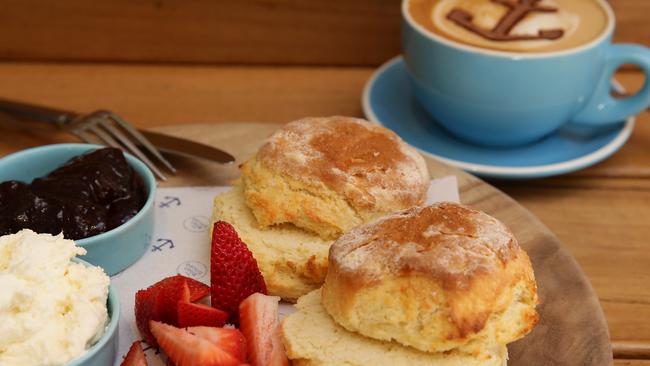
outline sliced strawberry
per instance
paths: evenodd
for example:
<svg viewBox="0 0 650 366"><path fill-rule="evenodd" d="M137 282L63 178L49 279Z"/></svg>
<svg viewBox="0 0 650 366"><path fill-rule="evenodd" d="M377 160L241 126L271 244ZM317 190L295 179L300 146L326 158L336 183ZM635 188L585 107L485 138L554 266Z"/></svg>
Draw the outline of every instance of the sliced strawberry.
<svg viewBox="0 0 650 366"><path fill-rule="evenodd" d="M140 341L135 341L131 346L123 361L119 366L148 366L145 355L142 349Z"/></svg>
<svg viewBox="0 0 650 366"><path fill-rule="evenodd" d="M177 305L178 316L177 317L178 323L177 325L182 328L196 326L222 327L228 319L228 313L203 304L197 304L186 302L179 302Z"/></svg>
<svg viewBox="0 0 650 366"><path fill-rule="evenodd" d="M148 319L149 317L147 313L149 309L145 309L145 305L150 295L147 290L138 290L135 295L135 300L134 311L136 320L136 324L142 335L144 336L143 327L145 319L149 320Z"/></svg>
<svg viewBox="0 0 650 366"><path fill-rule="evenodd" d="M279 331L278 304L281 298L273 296L269 296L258 293L254 293L247 298L239 305L240 329L247 340L248 358L252 366L288 366L288 360L281 341Z"/></svg>
<svg viewBox="0 0 650 366"><path fill-rule="evenodd" d="M163 279L147 289L152 289L164 287L177 287L181 285L181 283L186 282L189 288L190 292L190 296L189 301L193 302L197 301L210 294L210 288L209 286L191 278L180 275L176 275Z"/></svg>
<svg viewBox="0 0 650 366"><path fill-rule="evenodd" d="M159 288L148 288L150 289L140 290L136 293L135 300L135 312L136 324L142 336L149 345L156 346L157 344L149 329L149 320L160 320L161 318L160 310L161 308L158 304L158 296Z"/></svg>
<svg viewBox="0 0 650 366"><path fill-rule="evenodd" d="M225 222L219 221L214 224L211 248L211 303L213 307L220 309L229 313L231 322L237 322L237 315L240 302L255 292L266 293L266 286L255 259L245 243L243 243L232 226Z"/></svg>
<svg viewBox="0 0 650 366"><path fill-rule="evenodd" d="M190 297L189 302L195 302L202 299L210 294L210 286L198 281L191 278L186 277L188 286L190 291Z"/></svg>
<svg viewBox="0 0 650 366"><path fill-rule="evenodd" d="M188 332L185 330L155 321L150 321L150 328L157 341L161 348L173 362L177 366L238 366L241 362L235 357L206 340Z"/></svg>
<svg viewBox="0 0 650 366"><path fill-rule="evenodd" d="M199 326L197 327L191 327L187 328L187 331L197 336L207 340L227 352L236 357L239 361L244 362L246 361L246 341L242 333L238 330L234 328L219 328L213 327Z"/></svg>
<svg viewBox="0 0 650 366"><path fill-rule="evenodd" d="M190 292L190 296L189 301L193 302L197 301L210 294L210 287L203 283L186 276L178 275L168 277L158 282L155 286L163 286L161 285L169 286L167 285L177 286L183 281L187 282Z"/></svg>
<svg viewBox="0 0 650 366"><path fill-rule="evenodd" d="M158 295L159 299L158 304L162 307L160 311L161 313L161 319L153 319L156 320L161 320L167 324L178 325L178 312L177 307L180 302L188 302L190 298L190 294L189 287L185 279L180 279L180 280L166 283L160 290Z"/></svg>
<svg viewBox="0 0 650 366"><path fill-rule="evenodd" d="M150 320L162 321L169 324L177 325L178 321L177 316L177 305L179 301L190 301L191 295L188 283L192 281L198 282L183 276L177 275L162 280L144 290L140 290L136 293L135 306L135 311L136 323L140 332L149 345L158 346L148 327ZM196 289L200 288L196 285L192 286Z"/></svg>

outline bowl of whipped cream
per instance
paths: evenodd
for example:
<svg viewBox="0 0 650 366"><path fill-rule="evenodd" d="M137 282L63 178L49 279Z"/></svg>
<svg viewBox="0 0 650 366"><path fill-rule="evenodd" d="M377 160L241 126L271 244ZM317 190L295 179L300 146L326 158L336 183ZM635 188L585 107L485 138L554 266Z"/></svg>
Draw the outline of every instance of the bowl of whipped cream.
<svg viewBox="0 0 650 366"><path fill-rule="evenodd" d="M61 235L39 234L27 229L14 234L0 236L0 333L0 366L32 365L47 366L100 366L114 365L116 354L119 313L119 299L110 285L110 280L102 268L80 260L76 256L85 254L85 249L76 245L74 241L66 239Z"/></svg>

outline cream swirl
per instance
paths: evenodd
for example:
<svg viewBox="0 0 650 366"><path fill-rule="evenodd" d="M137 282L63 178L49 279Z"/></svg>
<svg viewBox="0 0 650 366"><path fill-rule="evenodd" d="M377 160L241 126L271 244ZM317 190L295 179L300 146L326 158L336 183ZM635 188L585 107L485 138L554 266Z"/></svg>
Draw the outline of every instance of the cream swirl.
<svg viewBox="0 0 650 366"><path fill-rule="evenodd" d="M110 278L100 268L72 262L71 258L85 253L84 249L76 246L73 241L63 239L63 235L38 234L30 230L23 230L15 234L0 236L0 366L40 365L45 366L60 366L81 355L102 336L105 330L108 317L106 303Z"/></svg>

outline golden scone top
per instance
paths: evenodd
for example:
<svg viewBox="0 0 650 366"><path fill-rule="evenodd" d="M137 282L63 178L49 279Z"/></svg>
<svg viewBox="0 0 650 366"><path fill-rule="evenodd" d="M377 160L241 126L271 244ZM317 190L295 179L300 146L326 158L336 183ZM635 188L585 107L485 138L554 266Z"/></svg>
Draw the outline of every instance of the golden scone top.
<svg viewBox="0 0 650 366"><path fill-rule="evenodd" d="M528 256L505 225L487 214L456 203L440 203L425 207L417 207L389 215L353 229L336 240L330 248L328 270L322 290L322 304L336 322L348 330L383 341L393 341L427 352L443 352L454 349L472 354L481 350L485 342L504 345L522 337L532 329L539 319L535 307L538 301L533 270Z"/></svg>
<svg viewBox="0 0 650 366"><path fill-rule="evenodd" d="M322 183L347 197L356 208L383 211L397 204L401 209L423 203L430 178L424 160L414 149L407 145L392 131L360 119L335 116L337 117L307 118L289 123L272 135L260 149L256 158L266 166L308 184L313 183L317 184Z"/></svg>
<svg viewBox="0 0 650 366"><path fill-rule="evenodd" d="M508 228L496 219L482 212L455 203L440 203L432 206L414 208L382 218L372 223L357 228L339 238L332 247L330 253L330 261L335 261L340 272L353 272L355 276L376 277L388 274L411 274L415 272L429 275L440 279L444 289L463 288L476 272L489 272L502 268L505 263L518 255L520 248Z"/></svg>
<svg viewBox="0 0 650 366"><path fill-rule="evenodd" d="M287 124L273 134L258 151L241 166L241 178L235 183L234 194L223 195L218 204L229 209L215 209L215 218L231 222L246 238L248 244L257 249L254 253L273 294L292 299L320 287L327 271L327 255L331 241L356 226L383 215L419 204L425 200L430 178L424 159L391 131L360 119L343 117L307 118ZM231 216L231 211L239 211L241 215Z"/></svg>

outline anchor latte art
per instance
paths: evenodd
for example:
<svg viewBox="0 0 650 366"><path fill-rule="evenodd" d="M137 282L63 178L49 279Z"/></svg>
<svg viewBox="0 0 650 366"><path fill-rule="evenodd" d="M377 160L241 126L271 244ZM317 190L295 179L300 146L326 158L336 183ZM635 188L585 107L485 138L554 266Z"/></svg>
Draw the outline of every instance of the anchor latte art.
<svg viewBox="0 0 650 366"><path fill-rule="evenodd" d="M608 21L607 13L597 0L409 0L408 11L413 20L430 32L442 37L464 44L493 50L528 53L539 53L565 50L581 46L595 39L603 33L607 27Z"/></svg>

